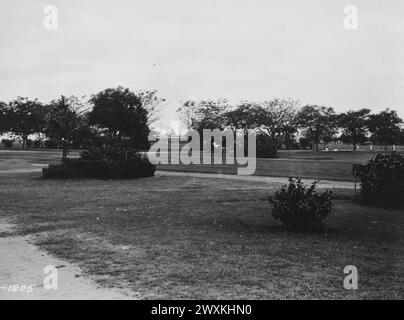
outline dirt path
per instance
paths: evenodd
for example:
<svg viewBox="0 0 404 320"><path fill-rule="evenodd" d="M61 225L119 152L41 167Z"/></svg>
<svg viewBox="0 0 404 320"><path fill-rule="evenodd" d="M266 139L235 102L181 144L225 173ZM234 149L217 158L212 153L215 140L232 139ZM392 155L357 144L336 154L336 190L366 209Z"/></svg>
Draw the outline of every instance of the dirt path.
<svg viewBox="0 0 404 320"><path fill-rule="evenodd" d="M12 237L0 237L0 300L8 299L11 300L19 299L28 300L57 300L64 299L68 300L77 299L97 299L101 300L112 299L130 299L137 298L134 294L130 294L112 289L101 288L93 281L85 277L80 268L72 264L54 257L40 250L34 245L30 243L28 237ZM44 274L44 269L47 265L56 267L57 273L57 290L45 289L44 284L44 280L50 273ZM13 227L5 222L0 220L0 234L12 231ZM18 285L21 290L25 285L25 292L11 292L10 286ZM32 290L28 288L31 286Z"/></svg>

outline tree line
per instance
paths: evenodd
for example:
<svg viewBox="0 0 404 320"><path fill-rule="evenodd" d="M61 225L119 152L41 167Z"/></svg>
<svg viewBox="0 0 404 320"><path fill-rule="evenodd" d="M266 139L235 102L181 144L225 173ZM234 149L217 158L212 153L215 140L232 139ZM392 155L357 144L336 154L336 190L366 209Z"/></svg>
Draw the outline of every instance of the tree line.
<svg viewBox="0 0 404 320"><path fill-rule="evenodd" d="M312 148L318 151L321 143L327 144L333 141L340 141L344 143L353 145L353 150L357 150L357 145L368 142L378 145L391 146L395 144L404 144L404 136L403 121L394 110L387 109L378 113L372 113L370 109L351 110L343 113L338 113L330 107L315 105L307 105L301 106L298 101L291 99L274 99L262 102L241 101L237 106L231 106L227 100L222 99L217 100L185 101L177 110L184 125L189 129L201 130L218 128L223 130L227 128L247 130L256 130L258 140L267 141L266 144L271 144L273 149L278 150L282 143L287 149L296 148Z"/></svg>
<svg viewBox="0 0 404 320"><path fill-rule="evenodd" d="M368 142L379 145L404 144L403 120L392 110L387 109L378 113L373 113L368 109L353 110L337 114L332 107L313 105L301 106L298 101L291 99L274 99L261 102L243 101L233 107L225 98L216 100L188 101L183 102L177 111L180 118L187 128L201 131L205 129L226 129L257 130L257 152L270 156L271 152L279 149L282 145L288 149L297 148L318 150L321 143L326 144L337 140L352 145L355 151L358 144ZM135 92L122 87L104 89L93 95L86 102L74 96L68 97L63 96L46 104L34 99L20 97L7 103L0 102L0 134L7 133L21 138L25 149L33 142L28 139L32 135L38 135L37 144L47 143L47 147L62 148L64 158L69 147L84 148L88 145L128 144L137 149L145 149L149 147L148 137L151 125L158 119L160 109L165 100L160 98L157 91L139 91Z"/></svg>
<svg viewBox="0 0 404 320"><path fill-rule="evenodd" d="M166 100L159 98L157 91L140 91L134 92L126 88L119 87L106 89L95 94L86 102L74 96L68 97L63 96L46 104L42 103L36 99L31 99L24 97L20 97L7 103L0 102L0 134L8 134L20 138L23 143L23 148L28 148L30 143L29 136L38 135L36 142L42 143L46 142L48 147L63 148L63 158L66 158L68 147L83 148L89 145L113 145L126 144L140 150L148 148L148 137L150 130L150 125L157 120L160 106Z"/></svg>

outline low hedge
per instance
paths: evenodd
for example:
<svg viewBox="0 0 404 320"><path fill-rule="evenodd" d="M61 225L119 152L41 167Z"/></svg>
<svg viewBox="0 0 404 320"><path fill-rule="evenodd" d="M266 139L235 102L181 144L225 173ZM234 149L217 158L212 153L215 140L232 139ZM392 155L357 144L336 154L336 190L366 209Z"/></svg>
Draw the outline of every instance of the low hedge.
<svg viewBox="0 0 404 320"><path fill-rule="evenodd" d="M86 160L107 160L112 161L119 160L117 161L128 160L138 160L142 158L142 155L138 151L138 150L130 146L125 145L111 146L92 146L85 150L80 153L80 158Z"/></svg>
<svg viewBox="0 0 404 320"><path fill-rule="evenodd" d="M48 168L43 168L43 177L46 178L60 179L81 178L108 179L130 179L148 177L153 176L157 167L153 165L145 158L137 158L139 159L123 160L97 160L75 159L68 159L59 163L50 164Z"/></svg>

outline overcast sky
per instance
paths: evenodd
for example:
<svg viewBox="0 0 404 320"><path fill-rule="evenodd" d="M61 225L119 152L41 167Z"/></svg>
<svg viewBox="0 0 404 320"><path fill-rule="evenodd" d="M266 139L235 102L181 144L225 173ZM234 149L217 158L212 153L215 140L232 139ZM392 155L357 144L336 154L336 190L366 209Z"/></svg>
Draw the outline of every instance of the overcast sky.
<svg viewBox="0 0 404 320"><path fill-rule="evenodd" d="M173 119L180 100L227 97L232 103L244 99L261 100L279 97L300 99L303 103L321 104L335 107L338 111L366 107L378 111L388 107L395 109L404 118L404 0L365 0L361 1L321 0L132 0L68 0L0 0L0 100L7 101L19 95L39 98L45 102L62 95L89 95L108 87L120 85L134 89L157 89L168 101L163 119ZM347 4L355 5L359 11L359 30L344 30L344 8ZM47 30L43 27L44 9L48 4L58 7L59 30Z"/></svg>

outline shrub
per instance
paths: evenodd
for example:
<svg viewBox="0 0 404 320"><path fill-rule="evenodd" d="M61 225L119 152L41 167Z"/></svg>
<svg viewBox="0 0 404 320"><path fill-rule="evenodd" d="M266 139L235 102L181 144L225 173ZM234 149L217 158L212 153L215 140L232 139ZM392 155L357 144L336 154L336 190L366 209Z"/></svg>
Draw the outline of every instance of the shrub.
<svg viewBox="0 0 404 320"><path fill-rule="evenodd" d="M140 158L137 160L115 160L111 161L107 160L95 160L73 159L68 159L60 163L50 164L48 168L43 168L43 177L48 178L62 179L81 178L108 179L132 179L153 176L156 169L156 167L149 162L147 158Z"/></svg>
<svg viewBox="0 0 404 320"><path fill-rule="evenodd" d="M152 165L146 157L144 157L133 148L126 146L118 146L116 147L108 146L106 147L94 147L82 152L80 159L68 159L60 163L51 164L48 168L43 168L43 176L46 178L57 178L61 179L78 178L113 179L129 179L147 177L153 176L157 166Z"/></svg>
<svg viewBox="0 0 404 320"><path fill-rule="evenodd" d="M360 200L362 204L379 206L393 208L400 208L404 206L404 158L398 153L395 152L390 154L379 154L373 159L368 162L368 164L363 167L359 175L361 182Z"/></svg>
<svg viewBox="0 0 404 320"><path fill-rule="evenodd" d="M289 178L289 186L283 186L281 190L275 194L275 196L270 198L270 201L273 206L272 214L275 219L280 220L286 229L294 231L305 231L309 232L320 231L324 230L324 223L323 221L331 211L332 207L332 203L331 199L332 193L330 190L320 194L317 190L316 181L308 188L304 185L300 179Z"/></svg>
<svg viewBox="0 0 404 320"><path fill-rule="evenodd" d="M12 140L6 139L2 139L1 143L5 145L3 146L6 148L12 148L14 141Z"/></svg>
<svg viewBox="0 0 404 320"><path fill-rule="evenodd" d="M111 146L89 147L87 151L82 151L80 155L82 159L87 160L137 160L141 158L141 154L134 148L126 145L121 145L119 146Z"/></svg>

